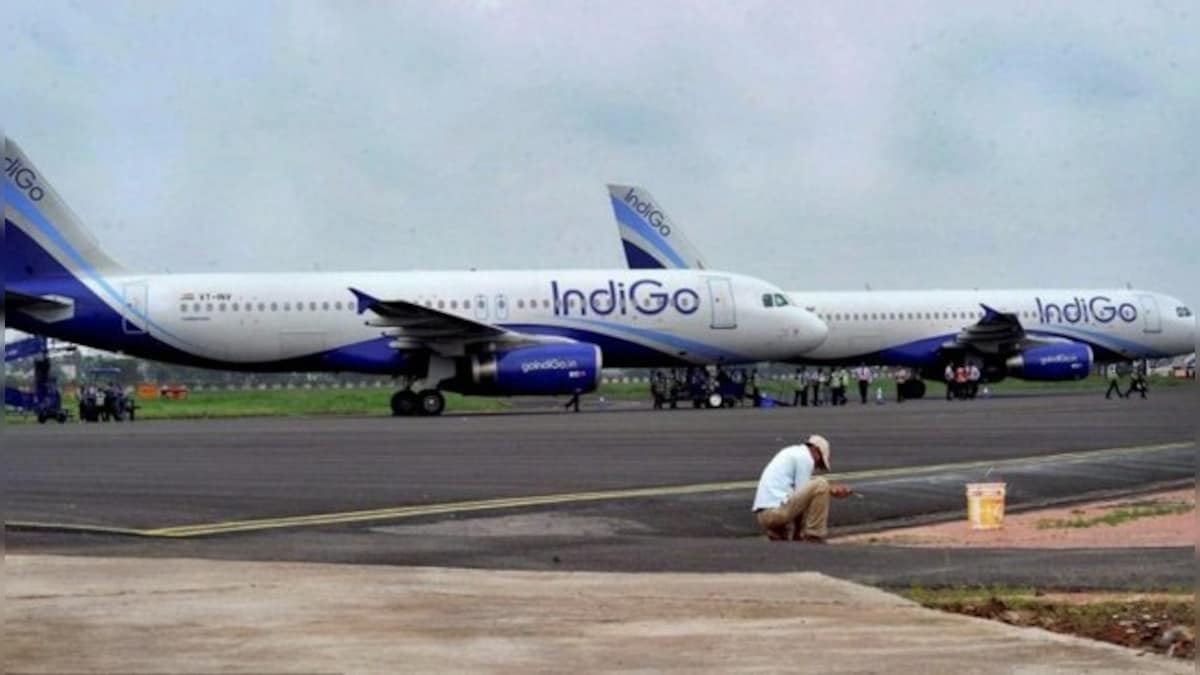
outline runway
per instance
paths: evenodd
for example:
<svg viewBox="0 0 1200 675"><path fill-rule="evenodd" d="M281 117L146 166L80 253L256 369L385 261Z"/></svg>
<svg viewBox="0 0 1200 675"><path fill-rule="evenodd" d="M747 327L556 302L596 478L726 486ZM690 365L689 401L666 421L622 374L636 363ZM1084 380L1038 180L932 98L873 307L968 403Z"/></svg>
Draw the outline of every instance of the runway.
<svg viewBox="0 0 1200 675"><path fill-rule="evenodd" d="M156 555L526 568L627 569L838 569L857 579L878 581L882 569L898 580L922 577L931 567L927 558L944 552L876 551L877 565L841 546L799 560L797 554L763 549L748 514L752 482L776 448L818 431L834 442L834 470L865 496L836 506L832 523L836 530L878 527L880 522L945 517L963 509L962 483L986 475L1008 481L1015 508L1195 479L1191 388L1157 392L1150 401L1106 401L1098 395L1026 397L948 403L940 400L837 408L710 411L640 411L452 416L436 419L325 418L143 423L119 426L13 427L6 430L9 460L6 483L10 548L85 554ZM946 552L937 568L953 571L1034 569L1055 558L1092 586L1117 583L1124 569L1167 581L1190 564L1190 550L1086 556L1075 552L1044 553L1034 564L1031 552ZM136 536L104 535L106 529Z"/></svg>

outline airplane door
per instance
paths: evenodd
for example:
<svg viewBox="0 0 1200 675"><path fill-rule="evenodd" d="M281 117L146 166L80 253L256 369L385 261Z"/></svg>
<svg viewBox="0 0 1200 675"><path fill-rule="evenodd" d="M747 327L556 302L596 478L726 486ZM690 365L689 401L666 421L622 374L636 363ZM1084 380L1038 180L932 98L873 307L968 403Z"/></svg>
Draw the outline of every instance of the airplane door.
<svg viewBox="0 0 1200 675"><path fill-rule="evenodd" d="M715 329L731 329L736 328L736 308L730 279L723 277L714 277L707 280L710 296L712 311L711 327Z"/></svg>
<svg viewBox="0 0 1200 675"><path fill-rule="evenodd" d="M1139 295L1144 323L1144 333L1161 333L1162 329L1162 319L1156 298L1152 295Z"/></svg>
<svg viewBox="0 0 1200 675"><path fill-rule="evenodd" d="M487 297L481 294L477 294L475 297L475 319L483 321L488 319L488 312Z"/></svg>
<svg viewBox="0 0 1200 675"><path fill-rule="evenodd" d="M507 320L509 315L508 308L508 301L506 295L500 294L495 296L494 312L497 320Z"/></svg>
<svg viewBox="0 0 1200 675"><path fill-rule="evenodd" d="M126 283L123 287L124 304L122 314L122 324L123 332L128 335L145 335L148 322L148 284L144 281Z"/></svg>

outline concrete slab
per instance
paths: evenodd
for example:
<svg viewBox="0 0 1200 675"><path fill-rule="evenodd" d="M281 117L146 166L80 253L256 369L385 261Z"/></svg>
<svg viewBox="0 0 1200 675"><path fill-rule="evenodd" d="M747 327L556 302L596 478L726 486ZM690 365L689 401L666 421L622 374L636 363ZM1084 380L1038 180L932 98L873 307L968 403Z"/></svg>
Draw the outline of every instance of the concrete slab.
<svg viewBox="0 0 1200 675"><path fill-rule="evenodd" d="M485 670L495 672L629 671L826 672L1183 673L1191 666L1095 642L932 611L884 592L812 573L768 574L632 574L504 571L158 559L29 556L7 557L8 638L3 644L8 668L26 672L352 672Z"/></svg>

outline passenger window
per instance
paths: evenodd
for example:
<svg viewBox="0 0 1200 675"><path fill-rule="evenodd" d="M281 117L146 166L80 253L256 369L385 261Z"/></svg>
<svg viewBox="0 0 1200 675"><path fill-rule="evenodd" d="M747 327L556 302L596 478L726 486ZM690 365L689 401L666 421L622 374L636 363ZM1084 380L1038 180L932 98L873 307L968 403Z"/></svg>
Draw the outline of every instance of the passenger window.
<svg viewBox="0 0 1200 675"><path fill-rule="evenodd" d="M265 303L259 301L258 306L258 311L263 312L266 308Z"/></svg>
<svg viewBox="0 0 1200 675"><path fill-rule="evenodd" d="M278 304L277 302L273 302L271 303L270 304L270 310L273 312L278 311Z"/></svg>
<svg viewBox="0 0 1200 675"><path fill-rule="evenodd" d="M225 312L226 310L226 304L224 303L220 303L218 307L219 311L221 312Z"/></svg>
<svg viewBox="0 0 1200 675"><path fill-rule="evenodd" d="M208 303L207 305L206 303L206 312L210 312L209 313L213 312L214 307L212 303Z"/></svg>
<svg viewBox="0 0 1200 675"><path fill-rule="evenodd" d="M464 300L463 303L463 308L466 309L470 309L471 305L469 300Z"/></svg>
<svg viewBox="0 0 1200 675"><path fill-rule="evenodd" d="M301 301L296 303L296 310L299 311L304 311L304 302Z"/></svg>
<svg viewBox="0 0 1200 675"><path fill-rule="evenodd" d="M181 313L186 313L188 310L188 305L186 304L181 304L180 309Z"/></svg>
<svg viewBox="0 0 1200 675"><path fill-rule="evenodd" d="M523 299L518 299L517 304L518 309L524 309L525 305L525 303Z"/></svg>
<svg viewBox="0 0 1200 675"><path fill-rule="evenodd" d="M325 311L329 311L330 307L330 303L328 301L324 301L322 304L322 310Z"/></svg>
<svg viewBox="0 0 1200 675"><path fill-rule="evenodd" d="M763 294L762 298L762 302L764 307L769 308L773 307L773 296L770 294Z"/></svg>
<svg viewBox="0 0 1200 675"><path fill-rule="evenodd" d="M445 308L445 304L444 300L438 300L437 303L437 307L440 311L441 310Z"/></svg>
<svg viewBox="0 0 1200 675"><path fill-rule="evenodd" d="M317 307L317 303L313 301L310 301L309 306L309 310L312 311L316 311Z"/></svg>

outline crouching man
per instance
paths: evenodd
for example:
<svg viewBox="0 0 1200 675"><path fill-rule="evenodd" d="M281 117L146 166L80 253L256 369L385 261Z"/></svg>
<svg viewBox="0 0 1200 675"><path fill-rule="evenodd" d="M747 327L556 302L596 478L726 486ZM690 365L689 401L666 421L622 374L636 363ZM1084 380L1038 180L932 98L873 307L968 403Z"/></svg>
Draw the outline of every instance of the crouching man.
<svg viewBox="0 0 1200 675"><path fill-rule="evenodd" d="M786 540L790 537L793 541L825 543L831 497L842 498L851 495L851 489L844 485L830 484L825 478L813 476L816 471L828 472L830 468L830 443L821 435L811 435L803 445L788 446L779 451L763 470L757 489L753 509L758 525L770 540Z"/></svg>

